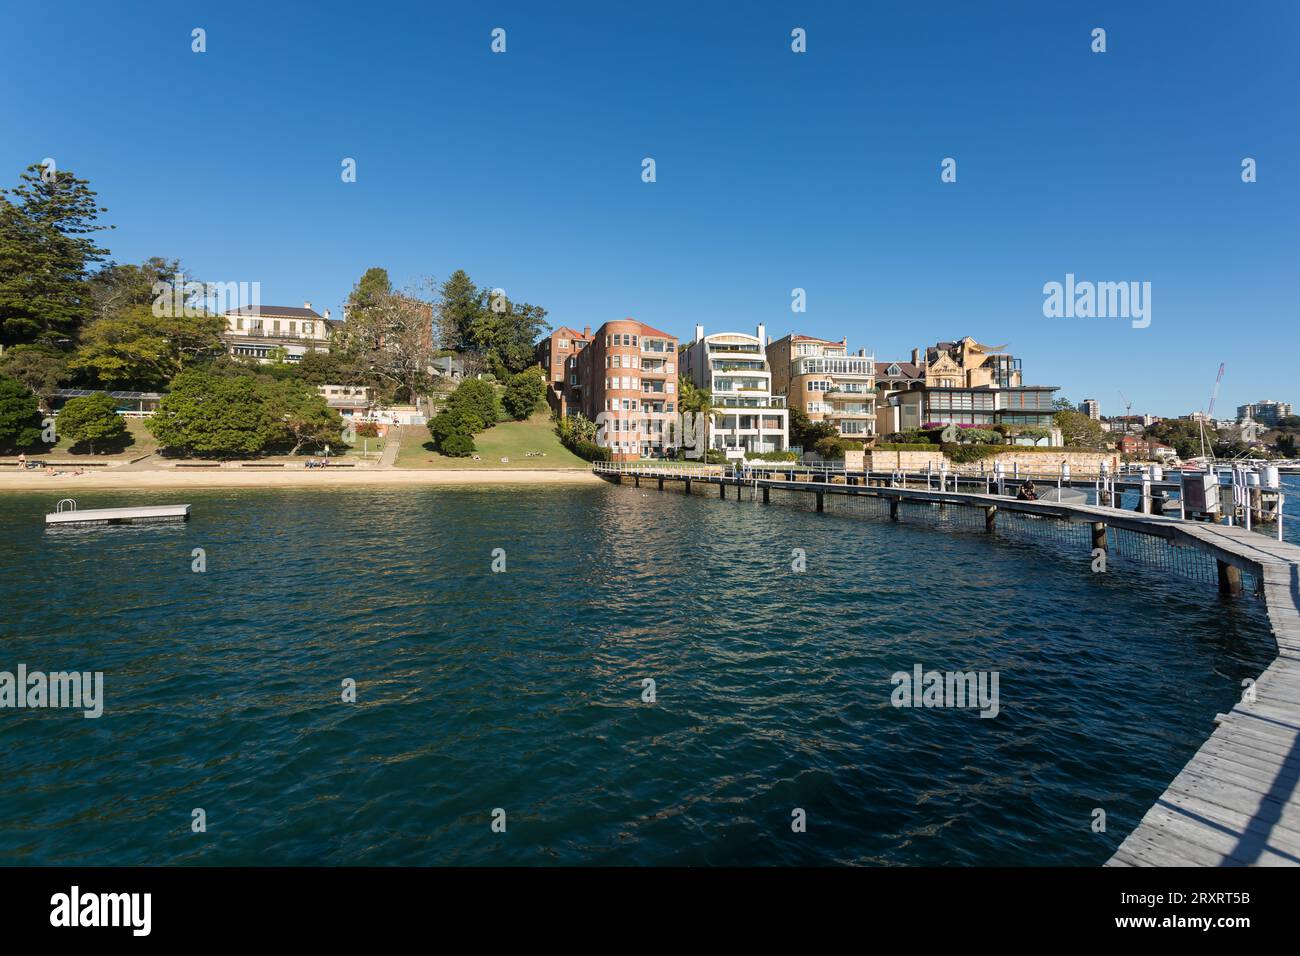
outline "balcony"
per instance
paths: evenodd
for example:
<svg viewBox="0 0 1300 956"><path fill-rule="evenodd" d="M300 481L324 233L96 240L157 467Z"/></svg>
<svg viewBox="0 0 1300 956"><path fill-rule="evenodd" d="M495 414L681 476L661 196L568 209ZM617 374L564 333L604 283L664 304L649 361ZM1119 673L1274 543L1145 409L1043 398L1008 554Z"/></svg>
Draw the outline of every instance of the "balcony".
<svg viewBox="0 0 1300 956"><path fill-rule="evenodd" d="M308 342L329 343L329 337L312 334L304 334L299 332L275 331L265 329L231 330L227 329L221 335L232 338L271 339L299 342Z"/></svg>
<svg viewBox="0 0 1300 956"><path fill-rule="evenodd" d="M726 395L717 397L713 406L720 409L727 408L782 409L786 409L786 398L782 396L738 396Z"/></svg>

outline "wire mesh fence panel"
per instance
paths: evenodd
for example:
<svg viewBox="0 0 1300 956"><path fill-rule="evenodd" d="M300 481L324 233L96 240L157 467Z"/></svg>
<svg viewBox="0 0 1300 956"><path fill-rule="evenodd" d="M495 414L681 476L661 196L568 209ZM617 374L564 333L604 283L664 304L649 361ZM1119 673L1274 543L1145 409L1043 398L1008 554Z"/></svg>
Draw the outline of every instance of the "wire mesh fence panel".
<svg viewBox="0 0 1300 956"><path fill-rule="evenodd" d="M1218 579L1217 563L1214 557L1194 548L1176 546L1164 539L1121 529L1111 528L1107 531L1110 548L1109 562L1147 568L1160 573L1174 575L1201 583L1217 585ZM1242 572L1243 591L1253 594L1258 593L1260 582L1256 573Z"/></svg>
<svg viewBox="0 0 1300 956"><path fill-rule="evenodd" d="M877 497L858 494L853 495L839 494L827 494L825 498L825 510L832 513L847 514L871 518L889 518L889 504L887 500Z"/></svg>
<svg viewBox="0 0 1300 956"><path fill-rule="evenodd" d="M816 495L810 492L798 492L781 489L771 489L770 494L770 503L779 504L799 508L816 511Z"/></svg>

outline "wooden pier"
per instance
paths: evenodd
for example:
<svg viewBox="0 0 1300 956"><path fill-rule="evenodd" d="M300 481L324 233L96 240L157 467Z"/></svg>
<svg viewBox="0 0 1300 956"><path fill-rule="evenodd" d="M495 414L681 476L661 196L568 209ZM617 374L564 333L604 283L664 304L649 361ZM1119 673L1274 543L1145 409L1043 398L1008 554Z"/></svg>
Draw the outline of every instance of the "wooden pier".
<svg viewBox="0 0 1300 956"><path fill-rule="evenodd" d="M1087 540L1093 548L1108 548L1107 528L1149 536L1176 548L1189 548L1214 560L1220 594L1233 598L1243 594L1243 576L1250 576L1256 596L1264 602L1277 656L1230 711L1215 718L1217 727L1108 861L1107 866L1300 865L1300 548L1244 528L1127 511L1096 505L1021 500L996 494L894 487L885 478L842 476L840 481L732 475L714 466L677 467L597 462L592 471L611 482L654 480L662 491L666 482L680 482L689 494L693 483L717 485L721 499L734 487L738 501L744 488L766 504L774 490L815 495L816 511L824 511L827 495L864 496L888 500L890 519L899 520L901 502L982 509L985 532L996 532L999 513L1020 514L1091 526Z"/></svg>

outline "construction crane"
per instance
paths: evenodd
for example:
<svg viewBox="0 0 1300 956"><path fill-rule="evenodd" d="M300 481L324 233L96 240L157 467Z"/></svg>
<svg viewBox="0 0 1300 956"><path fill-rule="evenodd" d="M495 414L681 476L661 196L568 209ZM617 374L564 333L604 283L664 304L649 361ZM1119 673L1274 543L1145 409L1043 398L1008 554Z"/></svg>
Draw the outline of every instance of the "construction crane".
<svg viewBox="0 0 1300 956"><path fill-rule="evenodd" d="M1126 433L1129 431L1132 403L1127 399L1121 389L1119 393L1123 402L1124 402L1126 411L1123 431Z"/></svg>

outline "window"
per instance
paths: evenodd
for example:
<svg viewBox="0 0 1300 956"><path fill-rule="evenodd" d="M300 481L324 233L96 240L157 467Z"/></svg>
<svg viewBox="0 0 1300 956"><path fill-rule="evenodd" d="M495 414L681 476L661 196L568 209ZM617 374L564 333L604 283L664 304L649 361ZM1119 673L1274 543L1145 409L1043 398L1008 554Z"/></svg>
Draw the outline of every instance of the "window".
<svg viewBox="0 0 1300 956"><path fill-rule="evenodd" d="M567 350L569 347L569 340L565 339L560 339L558 342L558 348L562 350Z"/></svg>

